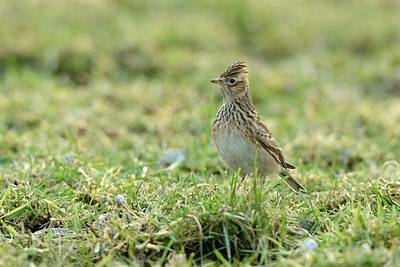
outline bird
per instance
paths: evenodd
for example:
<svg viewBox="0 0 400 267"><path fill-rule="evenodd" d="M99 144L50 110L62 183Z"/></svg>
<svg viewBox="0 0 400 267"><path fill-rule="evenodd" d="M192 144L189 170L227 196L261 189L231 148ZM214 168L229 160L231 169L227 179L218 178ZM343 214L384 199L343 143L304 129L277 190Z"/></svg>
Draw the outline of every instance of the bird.
<svg viewBox="0 0 400 267"><path fill-rule="evenodd" d="M260 118L253 103L249 90L249 71L245 61L237 61L231 65L216 79L211 80L210 82L218 85L223 97L223 103L212 122L211 130L214 141L220 156L233 171L240 169L240 174L242 178L239 184L240 185L246 177L254 175L255 165L258 169L257 175L262 178L278 175L284 179L284 181L293 191L305 193L306 189L289 173L289 169L295 169L296 167L286 161L282 150L270 131L265 125Z"/></svg>

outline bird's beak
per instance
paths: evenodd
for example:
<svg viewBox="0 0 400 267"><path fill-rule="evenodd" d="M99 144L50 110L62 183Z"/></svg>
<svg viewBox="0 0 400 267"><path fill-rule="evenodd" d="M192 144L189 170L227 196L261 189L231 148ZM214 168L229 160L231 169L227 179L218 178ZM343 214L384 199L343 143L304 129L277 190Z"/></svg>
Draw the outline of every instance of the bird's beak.
<svg viewBox="0 0 400 267"><path fill-rule="evenodd" d="M220 80L216 79L214 79L210 81L211 83L218 84L220 83Z"/></svg>

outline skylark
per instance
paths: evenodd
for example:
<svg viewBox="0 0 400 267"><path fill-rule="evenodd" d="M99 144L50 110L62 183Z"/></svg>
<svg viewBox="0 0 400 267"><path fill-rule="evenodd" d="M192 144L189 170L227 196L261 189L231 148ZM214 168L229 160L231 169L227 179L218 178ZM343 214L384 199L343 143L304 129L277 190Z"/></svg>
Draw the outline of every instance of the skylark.
<svg viewBox="0 0 400 267"><path fill-rule="evenodd" d="M281 149L269 130L263 123L257 113L249 93L249 83L248 78L249 72L244 61L238 61L230 66L216 79L211 81L220 87L223 97L223 103L212 123L212 134L218 150L222 158L233 171L241 169L242 181L246 177L254 174L254 163L258 169L258 174L262 177L270 176L278 174L284 179L285 183L291 187L296 192L306 192L306 189L294 178L289 174L288 169L295 169L295 166L286 162Z"/></svg>

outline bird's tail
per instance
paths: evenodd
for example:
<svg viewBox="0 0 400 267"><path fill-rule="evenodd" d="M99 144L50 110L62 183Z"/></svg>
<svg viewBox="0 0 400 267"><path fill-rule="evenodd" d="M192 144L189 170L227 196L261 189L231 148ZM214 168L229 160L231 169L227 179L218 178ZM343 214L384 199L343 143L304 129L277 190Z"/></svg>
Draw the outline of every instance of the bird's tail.
<svg viewBox="0 0 400 267"><path fill-rule="evenodd" d="M307 191L295 178L291 176L289 172L285 170L279 174L283 179L284 177L284 182L293 190L296 192L304 193L308 192Z"/></svg>

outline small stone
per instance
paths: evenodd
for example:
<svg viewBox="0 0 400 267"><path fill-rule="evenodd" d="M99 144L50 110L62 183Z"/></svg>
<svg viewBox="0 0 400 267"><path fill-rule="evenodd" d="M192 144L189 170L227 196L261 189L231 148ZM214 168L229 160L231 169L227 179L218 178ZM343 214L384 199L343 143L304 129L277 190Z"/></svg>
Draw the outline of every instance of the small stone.
<svg viewBox="0 0 400 267"><path fill-rule="evenodd" d="M317 249L318 247L318 245L317 241L311 238L308 238L302 241L302 247L307 251L313 251Z"/></svg>
<svg viewBox="0 0 400 267"><path fill-rule="evenodd" d="M101 244L99 243L98 242L95 246L94 250L93 251L95 254L99 253L101 248Z"/></svg>
<svg viewBox="0 0 400 267"><path fill-rule="evenodd" d="M65 163L68 164L73 164L74 162L74 157L72 153L68 153L70 154L67 154L64 158Z"/></svg>
<svg viewBox="0 0 400 267"><path fill-rule="evenodd" d="M108 219L107 216L107 214L102 214L98 216L99 221L104 222Z"/></svg>
<svg viewBox="0 0 400 267"><path fill-rule="evenodd" d="M160 168L164 168L173 169L180 165L180 163L184 161L186 158L185 154L181 151L177 149L168 149L164 151L163 152L161 156L160 156L158 160L158 164Z"/></svg>
<svg viewBox="0 0 400 267"><path fill-rule="evenodd" d="M120 195L116 195L114 199L117 204L121 205L125 203L126 201L126 200L125 196L118 194Z"/></svg>
<svg viewBox="0 0 400 267"><path fill-rule="evenodd" d="M33 236L36 238L43 235L47 235L47 234L51 233L52 236L60 236L66 234L73 234L75 233L71 230L63 228L48 228L50 229L45 229L39 230L33 233Z"/></svg>
<svg viewBox="0 0 400 267"><path fill-rule="evenodd" d="M57 235L65 233L67 230L62 228L50 228L49 230L51 231L53 235Z"/></svg>

